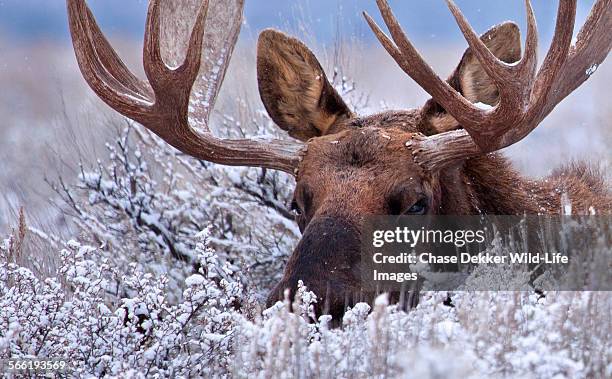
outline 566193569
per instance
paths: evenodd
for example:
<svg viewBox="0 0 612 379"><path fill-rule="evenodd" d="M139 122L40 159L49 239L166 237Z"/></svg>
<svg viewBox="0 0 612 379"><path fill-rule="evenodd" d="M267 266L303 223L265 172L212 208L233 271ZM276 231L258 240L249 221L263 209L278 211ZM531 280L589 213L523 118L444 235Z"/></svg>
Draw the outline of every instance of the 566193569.
<svg viewBox="0 0 612 379"><path fill-rule="evenodd" d="M67 360L60 358L10 358L8 359L0 359L0 373L45 373L65 373L69 371L70 365Z"/></svg>

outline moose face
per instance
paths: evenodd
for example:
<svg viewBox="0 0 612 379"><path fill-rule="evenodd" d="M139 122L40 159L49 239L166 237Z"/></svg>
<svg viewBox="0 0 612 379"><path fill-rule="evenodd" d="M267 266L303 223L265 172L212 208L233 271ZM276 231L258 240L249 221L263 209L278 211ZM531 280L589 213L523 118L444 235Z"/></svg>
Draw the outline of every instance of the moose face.
<svg viewBox="0 0 612 379"><path fill-rule="evenodd" d="M365 217L372 215L424 214L434 212L439 198L439 187L434 176L427 175L412 161L410 152L405 148L405 143L413 134L396 128L365 127L355 130L346 130L333 135L314 138L310 142L299 172L292 207L303 235L288 263L281 281L271 293L268 301L269 305L282 298L285 289L295 289L299 280L303 280L307 287L321 298L317 311L328 312L335 317L341 316L347 304L363 295L360 286L361 274L360 270L361 250L360 228ZM370 120L373 124L383 122L382 117L375 117ZM399 115L390 114L391 119Z"/></svg>
<svg viewBox="0 0 612 379"><path fill-rule="evenodd" d="M269 295L268 306L281 299L288 288L292 297L299 280L318 295L317 312L328 312L336 318L342 315L347 304L362 296L360 281L361 240L360 229L368 215L417 215L438 213L441 197L439 173L424 170L416 163L411 150L405 144L412 139L460 128L459 123L432 99L419 109L386 112L366 117L354 115L327 79L321 66L311 51L299 41L274 30L266 30L260 36L258 46L258 78L261 97L268 112L275 122L293 137L307 143L298 171L292 207L303 236L289 260L282 279ZM498 96L497 89L468 49L448 82L472 101L495 104ZM494 28L482 37L490 49L502 59L513 63L520 55L520 42L516 25L509 23Z"/></svg>

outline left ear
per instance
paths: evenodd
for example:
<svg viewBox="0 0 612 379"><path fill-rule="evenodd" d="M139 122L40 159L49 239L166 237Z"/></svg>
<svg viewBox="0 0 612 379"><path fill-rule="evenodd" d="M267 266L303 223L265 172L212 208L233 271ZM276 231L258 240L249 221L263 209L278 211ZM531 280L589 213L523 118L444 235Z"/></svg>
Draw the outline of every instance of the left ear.
<svg viewBox="0 0 612 379"><path fill-rule="evenodd" d="M489 77L469 47L465 52L457 67L447 82L467 99L473 103L482 103L494 106L498 101L498 89ZM483 34L480 38L495 56L506 63L514 63L521 59L521 43L519 27L514 22L505 22L493 27ZM423 109L424 116L433 128L433 132L442 132L459 128L457 121L449 114L444 111L441 106L430 100Z"/></svg>

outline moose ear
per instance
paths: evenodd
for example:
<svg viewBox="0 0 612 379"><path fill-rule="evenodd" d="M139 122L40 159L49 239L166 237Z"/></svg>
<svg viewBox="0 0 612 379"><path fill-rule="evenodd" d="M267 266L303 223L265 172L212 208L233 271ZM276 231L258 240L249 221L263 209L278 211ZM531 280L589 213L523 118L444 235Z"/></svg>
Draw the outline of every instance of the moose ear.
<svg viewBox="0 0 612 379"><path fill-rule="evenodd" d="M498 89L489 77L469 47L465 52L456 70L449 80L450 84L457 89L469 100L474 103L481 102L486 104L493 105L498 101ZM519 61L521 57L521 47L520 32L518 26L512 22L504 22L504 23L494 26L481 36L481 39L492 53L499 59L507 63L513 63Z"/></svg>
<svg viewBox="0 0 612 379"><path fill-rule="evenodd" d="M449 84L458 91L467 99L473 103L482 103L494 106L498 101L499 94L496 86L487 74L470 48L467 48L458 66L448 80ZM521 57L521 41L519 27L514 22L504 22L493 27L483 34L480 38L492 53L501 60L507 63L513 63L519 61ZM430 112L430 121L436 131L440 132L455 129L459 127L458 123L448 114L444 112ZM431 107L425 107L439 110L439 106Z"/></svg>
<svg viewBox="0 0 612 379"><path fill-rule="evenodd" d="M267 111L275 123L285 130L293 137L303 141L332 132L336 132L333 127L343 120L351 116L351 111L329 82L320 64L314 55L303 43L280 32L269 29L262 32L259 37L257 49L257 68L259 92L262 100Z"/></svg>

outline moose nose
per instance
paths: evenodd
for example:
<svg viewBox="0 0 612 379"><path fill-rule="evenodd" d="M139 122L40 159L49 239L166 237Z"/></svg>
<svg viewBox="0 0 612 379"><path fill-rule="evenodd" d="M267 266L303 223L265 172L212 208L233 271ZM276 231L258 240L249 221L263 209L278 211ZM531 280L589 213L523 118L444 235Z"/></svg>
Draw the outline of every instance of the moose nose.
<svg viewBox="0 0 612 379"><path fill-rule="evenodd" d="M283 300L285 290L289 289L289 298L293 301L299 280L305 284L309 291L313 291L317 296L316 313L321 314L328 311L331 315L342 313L348 299L353 299L360 290L360 235L358 226L345 218L325 216L313 219L305 230L302 238L289 260L282 279L275 287L270 294L267 301L267 306L273 305L276 301Z"/></svg>

